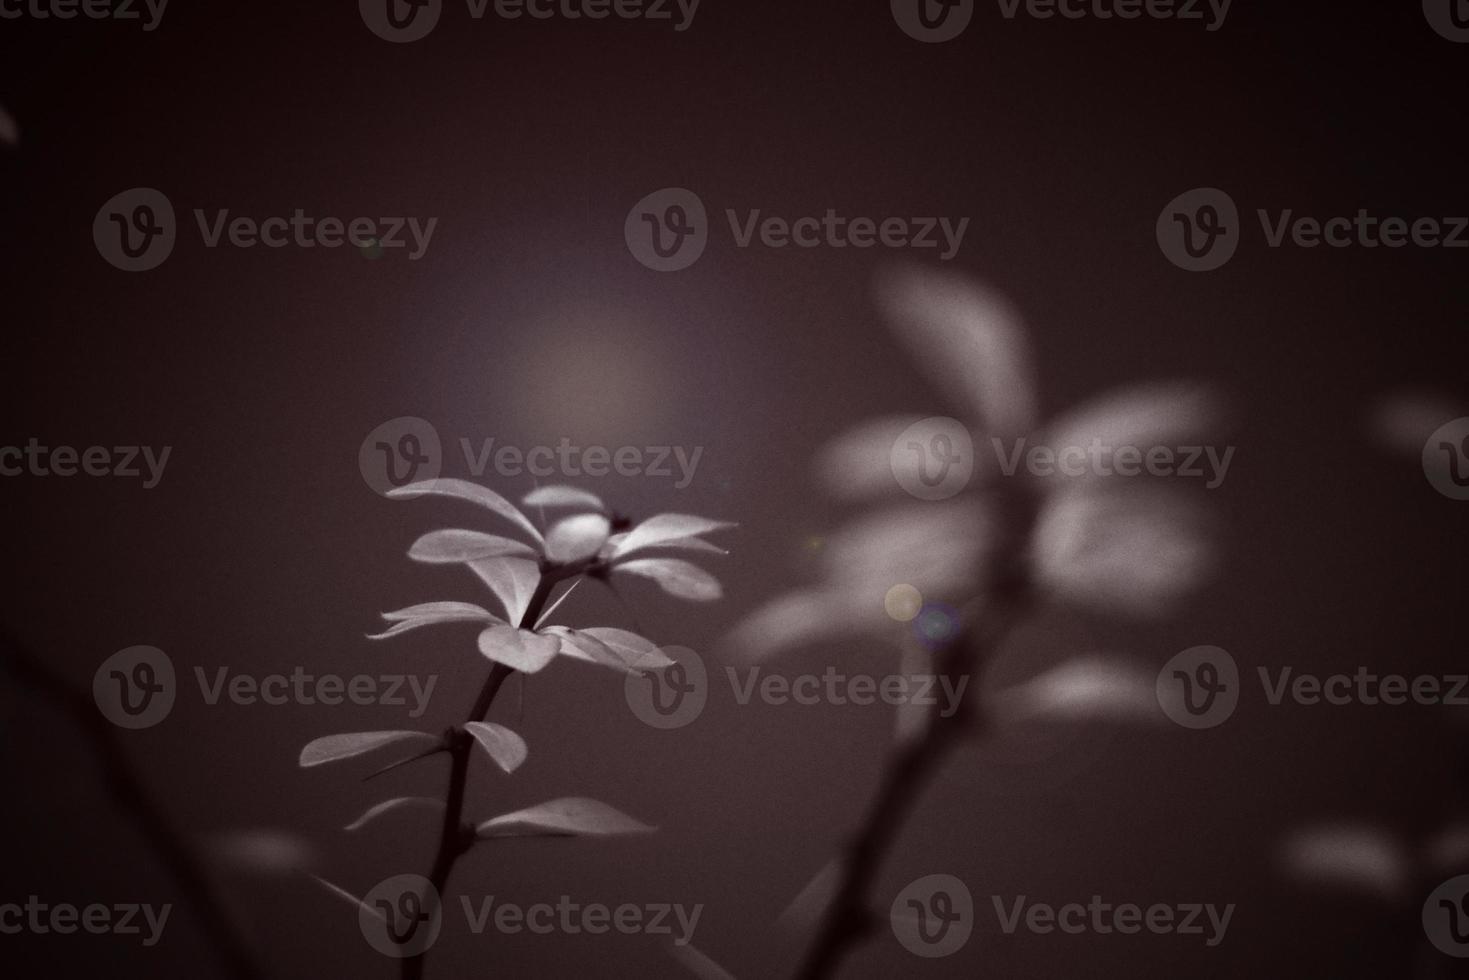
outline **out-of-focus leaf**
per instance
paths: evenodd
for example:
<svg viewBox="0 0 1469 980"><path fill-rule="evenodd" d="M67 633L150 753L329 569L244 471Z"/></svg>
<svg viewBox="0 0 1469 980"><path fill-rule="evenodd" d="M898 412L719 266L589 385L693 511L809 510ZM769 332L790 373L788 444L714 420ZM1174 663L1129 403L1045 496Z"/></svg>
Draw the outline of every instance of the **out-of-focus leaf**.
<svg viewBox="0 0 1469 980"><path fill-rule="evenodd" d="M301 871L317 863L318 853L314 845L301 836L276 829L228 830L205 838L204 850L213 860L231 869L255 874L278 875Z"/></svg>
<svg viewBox="0 0 1469 980"><path fill-rule="evenodd" d="M1156 615L1202 584L1213 569L1212 553L1195 516L1177 497L1160 493L1111 494L1082 492L1052 493L1039 519L1032 544L1032 558L1037 577L1062 600L1104 611Z"/></svg>
<svg viewBox="0 0 1469 980"><path fill-rule="evenodd" d="M1006 439L1030 432L1038 421L1030 354L1020 319L1010 304L996 293L960 275L909 266L891 271L878 282L878 302L921 368L956 405L966 407L988 434Z"/></svg>
<svg viewBox="0 0 1469 980"><path fill-rule="evenodd" d="M571 507L584 508L606 513L607 508L601 499L594 494L578 488L562 485L554 485L537 488L523 498L523 503L527 506L558 507Z"/></svg>
<svg viewBox="0 0 1469 980"><path fill-rule="evenodd" d="M1058 454L1068 449L1090 450L1094 443L1112 454L1119 448L1134 447L1146 452L1153 447L1176 448L1218 432L1223 424L1223 408L1218 396L1200 385L1177 382L1139 386L1108 394L1071 412L1048 427L1041 443ZM1112 462L1111 454L1100 462Z"/></svg>
<svg viewBox="0 0 1469 980"><path fill-rule="evenodd" d="M304 768L361 755L391 744L412 743L425 746L441 741L440 736L417 731L373 731L326 736L312 741L303 748L300 754L299 765Z"/></svg>
<svg viewBox="0 0 1469 980"><path fill-rule="evenodd" d="M1085 658L1064 663L1030 680L995 694L990 710L1004 725L1032 720L1073 722L1098 720L1161 723L1167 721L1157 702L1156 675L1134 665L1098 658Z"/></svg>
<svg viewBox="0 0 1469 980"><path fill-rule="evenodd" d="M525 673L536 673L545 667L556 656L561 644L559 637L542 635L508 626L501 625L488 628L479 635L478 645L480 652L489 659Z"/></svg>
<svg viewBox="0 0 1469 980"><path fill-rule="evenodd" d="M840 858L833 858L822 868L792 900L777 919L782 927L794 930L804 930L813 926L821 919L836 896L845 862Z"/></svg>
<svg viewBox="0 0 1469 980"><path fill-rule="evenodd" d="M505 610L507 622L513 625L521 623L540 579L540 571L537 563L526 559L506 557L476 560L468 563L469 568L487 585Z"/></svg>
<svg viewBox="0 0 1469 980"><path fill-rule="evenodd" d="M899 489L892 467L893 446L900 436L922 417L913 414L883 417L865 422L832 440L818 452L816 468L819 477L827 490L841 499L856 500L872 498Z"/></svg>
<svg viewBox="0 0 1469 980"><path fill-rule="evenodd" d="M588 636L601 643L619 657L626 667L639 672L661 669L672 665L674 661L661 651L651 640L629 631L611 627L592 627L577 631L583 635Z"/></svg>
<svg viewBox="0 0 1469 980"><path fill-rule="evenodd" d="M1367 419L1368 435L1380 448L1417 458L1421 455L1425 443L1436 430L1449 421L1469 414L1469 409L1463 402L1440 392L1410 390L1394 392L1377 400L1370 408Z"/></svg>
<svg viewBox="0 0 1469 980"><path fill-rule="evenodd" d="M331 894L347 903L357 910L364 910L381 921L386 922L386 914L380 909L370 906L347 890L313 873L310 877L317 882Z"/></svg>
<svg viewBox="0 0 1469 980"><path fill-rule="evenodd" d="M719 582L708 572L686 561L668 558L649 558L627 561L616 566L618 571L652 579L666 592L676 597L694 601L712 601L722 597L722 588Z"/></svg>
<svg viewBox="0 0 1469 980"><path fill-rule="evenodd" d="M421 604L382 614L384 619L394 624L383 633L369 635L369 639L381 639L424 626L456 622L500 623L500 619L479 606L469 603L445 601Z"/></svg>
<svg viewBox="0 0 1469 980"><path fill-rule="evenodd" d="M476 832L479 838L527 836L607 836L648 833L656 829L600 801L579 797L567 797L553 800L531 807L498 816L478 825Z"/></svg>
<svg viewBox="0 0 1469 980"><path fill-rule="evenodd" d="M610 529L609 519L601 514L579 514L562 520L550 528L546 541L546 554L553 562L568 563L595 555L607 539Z"/></svg>
<svg viewBox="0 0 1469 980"><path fill-rule="evenodd" d="M849 593L852 602L872 603L882 613L884 596L896 584L912 585L925 597L938 598L953 591L968 591L976 584L979 559L991 542L990 520L981 505L967 499L938 502L917 502L895 506L866 516L830 535L823 553L830 587Z"/></svg>
<svg viewBox="0 0 1469 980"><path fill-rule="evenodd" d="M700 980L735 980L734 976L705 954L686 941L682 946L675 943L669 944L666 948L673 959L686 968Z"/></svg>
<svg viewBox="0 0 1469 980"><path fill-rule="evenodd" d="M538 544L543 544L542 534L522 512L507 500L492 490L464 480L449 478L439 478L434 480L422 481L388 491L387 497L398 499L412 499L427 495L445 496L472 503L488 509L511 522L524 531Z"/></svg>
<svg viewBox="0 0 1469 980"><path fill-rule="evenodd" d="M408 554L411 559L427 563L464 563L481 559L510 556L535 558L536 550L523 542L471 530L457 529L447 529L431 532L421 537L411 546Z"/></svg>
<svg viewBox="0 0 1469 980"><path fill-rule="evenodd" d="M347 831L356 831L385 813L408 807L424 807L441 810L446 806L443 800L426 797L400 797L381 802L371 807L356 819L343 828Z"/></svg>
<svg viewBox="0 0 1469 980"><path fill-rule="evenodd" d="M464 727L500 768L507 773L513 773L528 757L528 749L523 739L517 734L509 729L497 724L484 722L467 722Z"/></svg>
<svg viewBox="0 0 1469 980"><path fill-rule="evenodd" d="M851 596L830 589L791 592L770 601L746 616L721 640L720 647L724 659L748 662L762 661L823 637L843 635L891 622L884 613L880 597L873 603L854 603Z"/></svg>
<svg viewBox="0 0 1469 980"><path fill-rule="evenodd" d="M641 549L737 527L736 524L689 515L669 513L648 518L628 532L614 551L614 557L621 558Z"/></svg>
<svg viewBox="0 0 1469 980"><path fill-rule="evenodd" d="M0 142L12 145L17 145L20 137L18 124L14 118L4 107L0 105Z"/></svg>
<svg viewBox="0 0 1469 980"><path fill-rule="evenodd" d="M1299 880L1348 888L1393 901L1405 895L1410 886L1413 869L1411 859L1402 844L1391 834L1379 828L1359 826L1318 827L1293 835L1282 847L1280 857L1286 872Z"/></svg>

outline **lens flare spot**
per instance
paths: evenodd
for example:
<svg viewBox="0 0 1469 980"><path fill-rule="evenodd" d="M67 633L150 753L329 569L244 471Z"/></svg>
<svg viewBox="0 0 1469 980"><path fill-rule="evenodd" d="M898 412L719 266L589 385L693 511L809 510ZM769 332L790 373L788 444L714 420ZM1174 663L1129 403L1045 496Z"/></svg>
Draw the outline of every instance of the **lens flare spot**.
<svg viewBox="0 0 1469 980"><path fill-rule="evenodd" d="M958 615L951 609L938 603L930 603L923 606L913 620L913 628L917 638L931 648L949 641L958 633L959 626Z"/></svg>
<svg viewBox="0 0 1469 980"><path fill-rule="evenodd" d="M908 584L898 584L889 589L884 600L884 608L889 617L899 622L910 622L918 616L923 608L923 598L918 589Z"/></svg>

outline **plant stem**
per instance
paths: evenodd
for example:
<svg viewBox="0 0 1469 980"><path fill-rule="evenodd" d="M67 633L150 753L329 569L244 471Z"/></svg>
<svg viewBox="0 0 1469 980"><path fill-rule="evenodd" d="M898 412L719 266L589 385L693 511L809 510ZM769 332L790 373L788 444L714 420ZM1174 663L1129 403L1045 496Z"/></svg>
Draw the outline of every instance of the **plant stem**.
<svg viewBox="0 0 1469 980"><path fill-rule="evenodd" d="M153 798L119 742L115 728L100 714L90 696L78 690L29 651L10 632L0 630L0 660L18 680L32 687L62 709L89 740L117 805L132 817L140 832L181 888L190 908L198 918L227 976L242 980L255 980L263 974L250 945L239 930L194 852L168 819L162 806Z"/></svg>
<svg viewBox="0 0 1469 980"><path fill-rule="evenodd" d="M797 975L798 980L824 980L833 976L844 956L873 930L874 922L868 899L877 872L931 776L970 730L982 728L985 722L979 711L976 690L946 717L935 703L923 732L905 743L888 760L875 797L866 818L838 865L838 884L808 954ZM997 505L1010 519L995 551L992 583L983 606L983 621L965 626L935 655L935 673L954 680L973 678L1024 615L1030 601L1030 586L1023 547L1035 519L1035 503L1020 497L1001 497Z"/></svg>
<svg viewBox="0 0 1469 980"><path fill-rule="evenodd" d="M455 863L474 843L473 828L463 822L463 812L474 740L461 729L450 738L451 770L438 848L429 878L432 888L430 894L423 896L423 907L440 914L433 893L442 901ZM554 586L561 581L578 576L587 568L586 562L544 571L519 623L520 628L529 629L538 621ZM482 721L488 712L505 681L515 670L499 662L493 664L489 675L481 689L467 721ZM402 960L402 980L422 980L428 951L424 951Z"/></svg>

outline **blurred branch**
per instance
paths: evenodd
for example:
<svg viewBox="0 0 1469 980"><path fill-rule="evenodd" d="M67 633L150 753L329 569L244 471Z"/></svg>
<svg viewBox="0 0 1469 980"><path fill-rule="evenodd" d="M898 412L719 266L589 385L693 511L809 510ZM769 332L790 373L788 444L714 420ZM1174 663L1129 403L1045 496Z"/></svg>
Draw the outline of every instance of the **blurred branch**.
<svg viewBox="0 0 1469 980"><path fill-rule="evenodd" d="M796 975L799 980L822 980L834 976L844 956L871 933L875 924L868 899L877 873L929 780L965 735L984 728L986 721L977 710L978 692L973 690L948 717L936 702L922 731L900 746L889 760L866 818L838 864L838 882L806 959ZM983 620L967 624L937 652L935 671L955 682L979 672L1022 617L1030 601L1030 581L1023 557L1023 543L1029 539L1036 515L1032 503L1019 498L1009 498L1004 545L996 550L992 584L982 605Z"/></svg>
<svg viewBox="0 0 1469 980"><path fill-rule="evenodd" d="M128 813L168 873L173 876L196 915L228 976L244 980L256 980L263 975L254 952L223 903L205 871L202 862L170 822L161 804L152 796L118 740L116 730L97 709L90 695L79 691L25 647L8 629L0 626L0 665L20 682L47 698L85 735L108 782L109 791L118 808Z"/></svg>

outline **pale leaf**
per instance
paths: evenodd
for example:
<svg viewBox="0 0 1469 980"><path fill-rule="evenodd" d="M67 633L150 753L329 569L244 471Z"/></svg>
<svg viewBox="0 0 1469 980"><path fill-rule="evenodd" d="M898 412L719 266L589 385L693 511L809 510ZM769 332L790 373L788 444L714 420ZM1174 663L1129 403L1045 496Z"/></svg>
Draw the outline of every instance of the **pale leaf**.
<svg viewBox="0 0 1469 980"><path fill-rule="evenodd" d="M546 555L550 560L564 564L574 562L595 555L607 539L611 524L603 514L579 514L560 521L549 529L546 540Z"/></svg>
<svg viewBox="0 0 1469 980"><path fill-rule="evenodd" d="M1378 828L1359 826L1319 827L1296 834L1286 841L1281 852L1281 859L1288 873L1300 880L1327 884L1362 891L1392 901L1402 896L1410 886L1413 871L1411 860L1402 844L1390 834Z"/></svg>
<svg viewBox="0 0 1469 980"><path fill-rule="evenodd" d="M506 614L506 620L511 624L521 624L540 579L540 571L537 562L519 558L506 557L475 560L468 563L468 567L483 581L500 602Z"/></svg>
<svg viewBox="0 0 1469 980"><path fill-rule="evenodd" d="M480 634L478 644L479 651L489 659L525 673L535 673L544 668L558 653L561 643L560 639L554 636L539 635L529 631L503 625L489 627Z"/></svg>
<svg viewBox="0 0 1469 980"><path fill-rule="evenodd" d="M713 520L690 515L669 513L651 517L634 527L614 549L613 556L620 558L644 548L736 527L733 523Z"/></svg>
<svg viewBox="0 0 1469 980"><path fill-rule="evenodd" d="M1165 447L1175 450L1186 444L1196 444L1205 437L1218 432L1223 423L1223 408L1217 397L1206 388L1186 383L1160 383L1131 388L1109 394L1070 413L1049 426L1041 442L1058 455L1069 449L1078 449L1090 453L1096 447L1099 465L1110 465L1117 448L1132 447L1141 450L1144 456L1154 447ZM1093 470L1089 461L1087 471Z"/></svg>
<svg viewBox="0 0 1469 980"><path fill-rule="evenodd" d="M522 499L525 506L556 507L576 507L605 512L607 508L601 499L588 491L573 487L561 485L539 487Z"/></svg>
<svg viewBox="0 0 1469 980"><path fill-rule="evenodd" d="M519 735L509 729L497 724L484 722L467 722L464 727L500 768L507 773L513 773L528 757L528 750L525 742Z"/></svg>
<svg viewBox="0 0 1469 980"><path fill-rule="evenodd" d="M616 566L618 571L652 579L666 592L678 598L694 601L709 601L719 599L723 593L719 582L708 572L684 560L667 558L649 558L628 561Z"/></svg>
<svg viewBox="0 0 1469 980"><path fill-rule="evenodd" d="M906 430L922 417L914 414L887 417L870 420L828 442L818 453L816 468L818 476L827 490L841 499L865 499L899 489L892 467L893 446Z"/></svg>
<svg viewBox="0 0 1469 980"><path fill-rule="evenodd" d="M538 544L544 542L541 533L522 512L507 500L492 490L464 480L449 478L439 478L434 480L422 481L388 491L387 497L398 499L412 499L427 495L445 496L479 505L508 520L524 531Z"/></svg>
<svg viewBox="0 0 1469 980"><path fill-rule="evenodd" d="M465 563L480 559L511 556L533 558L537 551L521 541L464 529L445 529L424 534L411 546L408 555L411 559L427 563Z"/></svg>
<svg viewBox="0 0 1469 980"><path fill-rule="evenodd" d="M477 837L484 838L527 836L607 836L648 833L655 829L600 801L577 796L549 801L532 807L498 816L482 823L476 829Z"/></svg>
<svg viewBox="0 0 1469 980"><path fill-rule="evenodd" d="M500 619L479 606L469 603L444 601L421 604L382 614L384 619L394 624L384 633L369 635L369 639L381 639L424 626L460 622L499 623Z"/></svg>
<svg viewBox="0 0 1469 980"><path fill-rule="evenodd" d="M665 947L672 958L691 972L699 980L735 980L734 976L705 954L686 941L682 946L676 942Z"/></svg>
<svg viewBox="0 0 1469 980"><path fill-rule="evenodd" d="M627 667L640 672L661 669L672 665L674 661L660 650L651 640L626 630L610 627L591 627L578 632L601 643L616 654Z"/></svg>
<svg viewBox="0 0 1469 980"><path fill-rule="evenodd" d="M878 296L882 308L921 368L957 406L964 406L987 433L1006 440L1032 431L1038 418L1028 345L1018 316L1009 303L996 293L956 273L934 271L911 266L895 270L879 281Z"/></svg>
<svg viewBox="0 0 1469 980"><path fill-rule="evenodd" d="M300 751L299 765L304 768L361 755L391 744L413 743L421 745L435 744L441 741L440 736L416 731L374 731L326 736L312 741Z"/></svg>
<svg viewBox="0 0 1469 980"><path fill-rule="evenodd" d="M443 800L426 797L401 797L384 801L374 805L353 821L343 828L348 831L355 831L384 814L407 807L424 807L441 810L446 806Z"/></svg>
<svg viewBox="0 0 1469 980"><path fill-rule="evenodd" d="M1156 723L1167 721L1157 702L1156 675L1133 665L1099 658L1085 658L1064 663L1030 680L1003 690L995 695L991 711L1002 723L1011 724L1030 720L1071 722L1099 720Z"/></svg>

